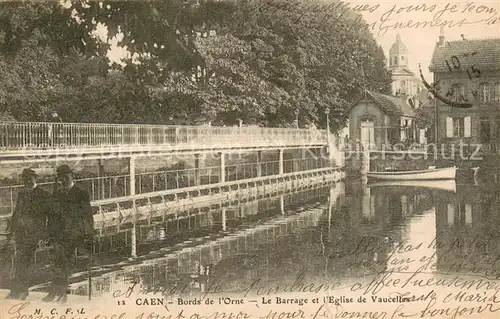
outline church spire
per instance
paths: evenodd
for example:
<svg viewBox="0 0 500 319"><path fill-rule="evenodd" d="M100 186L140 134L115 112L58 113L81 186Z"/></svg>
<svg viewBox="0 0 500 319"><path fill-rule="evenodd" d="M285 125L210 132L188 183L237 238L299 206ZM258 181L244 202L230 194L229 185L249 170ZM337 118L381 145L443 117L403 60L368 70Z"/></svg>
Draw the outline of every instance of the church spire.
<svg viewBox="0 0 500 319"><path fill-rule="evenodd" d="M390 68L403 67L408 65L408 50L404 43L402 42L401 38L402 37L398 34L397 33L396 40L391 47L389 53L389 66Z"/></svg>

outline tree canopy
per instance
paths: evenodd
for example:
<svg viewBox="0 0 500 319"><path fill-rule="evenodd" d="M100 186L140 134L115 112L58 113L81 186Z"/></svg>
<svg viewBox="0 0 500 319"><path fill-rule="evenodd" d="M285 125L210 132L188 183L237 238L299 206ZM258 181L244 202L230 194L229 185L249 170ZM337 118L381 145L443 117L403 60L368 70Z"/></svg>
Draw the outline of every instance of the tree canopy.
<svg viewBox="0 0 500 319"><path fill-rule="evenodd" d="M390 73L386 70L384 53L368 30L354 31L349 27L358 16L351 11L336 20L321 19L315 10L305 12L290 10L283 6L265 7L254 1L171 1L74 1L62 3L17 2L0 4L0 66L4 72L0 85L0 108L19 120L44 120L47 112L57 111L65 122L107 121L120 123L135 122L167 124L194 124L210 120L214 124L235 124L239 118L249 124L280 126L291 126L297 117L301 126L313 124L325 128L325 113L329 113L332 130L341 128L347 116L345 110L364 88L390 94ZM120 64L110 63L108 39L119 38L118 44L130 53ZM99 36L101 30L107 30L105 39Z"/></svg>

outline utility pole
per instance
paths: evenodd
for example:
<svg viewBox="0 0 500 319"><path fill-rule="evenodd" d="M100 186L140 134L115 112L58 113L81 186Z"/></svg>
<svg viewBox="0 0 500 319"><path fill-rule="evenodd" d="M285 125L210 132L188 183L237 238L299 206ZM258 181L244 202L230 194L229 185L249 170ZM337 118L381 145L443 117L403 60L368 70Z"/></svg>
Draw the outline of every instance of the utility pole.
<svg viewBox="0 0 500 319"><path fill-rule="evenodd" d="M329 146L330 144L330 127L329 116L330 110L328 107L325 110L326 118L326 122L327 138L327 142Z"/></svg>
<svg viewBox="0 0 500 319"><path fill-rule="evenodd" d="M436 96L433 96L434 104L434 114L435 120L434 118L435 133L434 131L435 136L434 141L435 139L435 147L438 147L439 140L438 119L437 100ZM436 81L436 73L433 73L433 77L434 83L438 83Z"/></svg>

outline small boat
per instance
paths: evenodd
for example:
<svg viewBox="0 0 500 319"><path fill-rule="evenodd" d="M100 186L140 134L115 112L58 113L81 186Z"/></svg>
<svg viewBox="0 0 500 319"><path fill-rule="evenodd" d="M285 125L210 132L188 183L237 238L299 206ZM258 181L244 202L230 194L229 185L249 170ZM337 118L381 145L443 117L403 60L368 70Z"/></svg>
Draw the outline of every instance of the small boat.
<svg viewBox="0 0 500 319"><path fill-rule="evenodd" d="M375 172L368 172L367 177L376 179L387 180L434 180L455 179L456 175L457 167L448 167L446 168L433 168L424 170L404 171L397 171Z"/></svg>
<svg viewBox="0 0 500 319"><path fill-rule="evenodd" d="M421 188L425 188L439 190L456 193L456 184L455 180L450 179L446 180L405 180L387 181L383 181L372 183L366 186L370 188L381 187L402 187Z"/></svg>

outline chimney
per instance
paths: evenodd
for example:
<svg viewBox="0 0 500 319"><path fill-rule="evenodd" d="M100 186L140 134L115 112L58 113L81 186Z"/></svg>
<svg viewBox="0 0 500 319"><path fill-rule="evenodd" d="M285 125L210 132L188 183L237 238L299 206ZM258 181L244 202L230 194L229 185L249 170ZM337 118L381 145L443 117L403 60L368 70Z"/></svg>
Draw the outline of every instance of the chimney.
<svg viewBox="0 0 500 319"><path fill-rule="evenodd" d="M444 31L444 27L442 25L440 28L440 33L439 40L438 44L440 45L444 45L445 41Z"/></svg>

